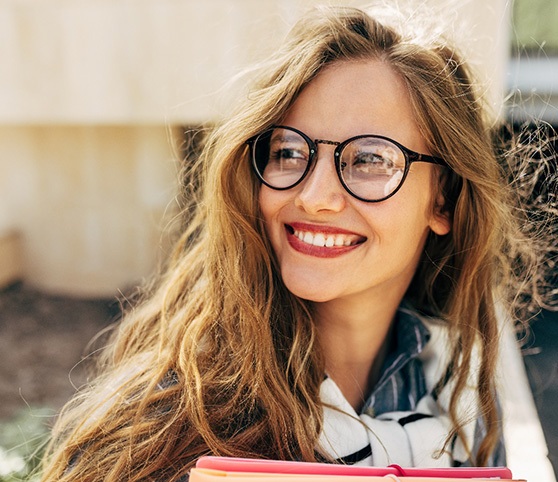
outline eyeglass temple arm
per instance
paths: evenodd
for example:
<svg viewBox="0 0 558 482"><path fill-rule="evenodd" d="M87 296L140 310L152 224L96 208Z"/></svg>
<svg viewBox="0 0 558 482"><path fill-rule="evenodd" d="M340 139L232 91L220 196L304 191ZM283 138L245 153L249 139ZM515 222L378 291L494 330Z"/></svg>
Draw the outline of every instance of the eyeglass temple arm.
<svg viewBox="0 0 558 482"><path fill-rule="evenodd" d="M426 155L427 154L421 154L414 152L413 151L411 158L411 162L424 162L448 167L448 166L447 162L443 159L438 157Z"/></svg>

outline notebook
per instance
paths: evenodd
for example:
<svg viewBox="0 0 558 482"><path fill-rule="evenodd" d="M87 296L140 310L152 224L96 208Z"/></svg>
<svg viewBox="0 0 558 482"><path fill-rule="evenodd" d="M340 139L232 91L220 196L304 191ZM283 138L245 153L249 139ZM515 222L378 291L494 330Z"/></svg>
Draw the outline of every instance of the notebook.
<svg viewBox="0 0 558 482"><path fill-rule="evenodd" d="M515 481L510 470L504 467L486 468L405 468L395 465L391 465L387 467L367 467L321 463L297 462L272 460L206 456L199 459L195 468L191 470L190 482L223 482L223 477L233 478L235 482L261 482L265 481L280 482L338 482L342 480L352 480L356 482L387 482L391 480L405 482L464 482L464 480L489 481Z"/></svg>

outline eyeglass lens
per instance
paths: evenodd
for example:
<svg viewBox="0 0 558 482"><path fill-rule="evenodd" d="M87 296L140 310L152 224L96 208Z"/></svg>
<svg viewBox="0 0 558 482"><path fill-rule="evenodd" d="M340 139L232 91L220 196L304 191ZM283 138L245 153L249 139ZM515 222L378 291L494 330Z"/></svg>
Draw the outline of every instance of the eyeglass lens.
<svg viewBox="0 0 558 482"><path fill-rule="evenodd" d="M342 145L339 162L340 179L347 189L358 198L371 201L381 200L389 196L399 188L405 174L406 158L402 150L395 144L386 139L370 136L356 138ZM272 188L287 189L297 184L308 172L312 159L311 148L307 140L296 131L284 128L274 128L263 133L257 137L253 145L254 165L261 179Z"/></svg>

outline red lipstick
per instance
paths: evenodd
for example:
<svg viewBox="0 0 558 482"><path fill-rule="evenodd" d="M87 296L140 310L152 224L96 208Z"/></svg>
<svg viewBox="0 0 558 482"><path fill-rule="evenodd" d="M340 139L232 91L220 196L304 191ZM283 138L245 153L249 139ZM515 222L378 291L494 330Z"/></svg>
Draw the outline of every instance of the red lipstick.
<svg viewBox="0 0 558 482"><path fill-rule="evenodd" d="M292 248L296 251L307 255L324 258L331 258L341 256L359 247L362 243L366 241L366 237L344 229L331 226L317 225L297 222L285 225L287 240Z"/></svg>

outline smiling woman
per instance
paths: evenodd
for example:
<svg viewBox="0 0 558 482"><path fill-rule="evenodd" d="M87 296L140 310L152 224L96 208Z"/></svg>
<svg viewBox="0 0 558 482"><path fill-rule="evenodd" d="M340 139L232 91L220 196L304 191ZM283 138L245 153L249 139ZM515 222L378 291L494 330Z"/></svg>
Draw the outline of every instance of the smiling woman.
<svg viewBox="0 0 558 482"><path fill-rule="evenodd" d="M425 163L416 163L409 169L406 152L400 149L398 171L409 176L399 175L399 183L389 189L391 178L386 176L384 167L361 168L363 161L377 160L379 151L388 160L398 146L381 137L379 146L361 142L357 153L348 149L351 143L362 141L367 134L389 136L421 152L427 151L426 143L415 123L409 96L402 81L387 63L374 60L354 62L337 62L323 69L301 93L291 107L282 123L309 132L314 139L341 139L357 137L342 150L335 148L338 142L318 140L313 162L303 172L308 174L290 189L273 189L273 178L260 191L259 204L283 281L290 292L306 300L325 302L338 307L337 312L346 314L346 320L336 320L358 337L360 347L367 358L381 362L370 348L372 340L382 341L392 321L394 311L401 301L416 270L429 232L439 235L446 235L450 228L449 213L441 210L441 193L436 194L435 167ZM370 369L368 360L362 374L363 379L351 385L356 393L367 393L373 381L365 374ZM384 314L359 320L366 326L352 326L351 312ZM359 350L347 336L340 336L353 346L343 352L360 358ZM327 246L326 239L343 241L343 247ZM320 307L321 317L326 316L328 309L323 303ZM345 367L339 365L338 370L346 372ZM366 151L375 154L364 157ZM352 174L358 168L362 174Z"/></svg>
<svg viewBox="0 0 558 482"><path fill-rule="evenodd" d="M509 314L518 315L525 295L539 294L544 274L537 271L546 247L545 238L530 236L533 225L522 217L521 190L508 188L513 175L504 168L521 158L520 148L508 155L494 146L492 133L467 66L444 40L415 36L410 20L344 7L315 9L294 27L282 48L260 66L247 98L210 136L198 161L189 172L193 185L201 185L185 215L190 220L163 275L136 308L127 315L100 356L100 374L60 415L45 461L44 480L184 480L199 457L208 454L373 465L446 466L506 464L496 372L501 331L509 321L496 315L505 306Z"/></svg>
<svg viewBox="0 0 558 482"><path fill-rule="evenodd" d="M366 178L353 185L353 171L371 158L376 165L379 151L389 161L398 145L386 146L382 137L380 147L362 143L358 153L334 150L337 142L316 141L319 147L303 181L288 189L274 190L270 182L261 188L259 204L283 283L293 295L315 303L315 321L325 354L325 369L355 410L362 409L366 394L372 393L388 353L384 350L386 337L393 323L395 312L406 292L416 271L429 233L442 236L450 231L449 213L442 210L442 195L435 180L440 174L431 164L414 163L408 176L399 175L399 183L389 189L391 178L387 178L384 167L365 168ZM313 138L342 139L357 135L357 142L370 133L391 137L423 153L428 148L415 122L409 96L402 81L387 63L375 60L355 62L336 62L322 70L299 95L281 122L310 132ZM409 168L405 150L400 150L399 172L407 172ZM333 158L341 162L335 170ZM370 150L376 156L364 156Z"/></svg>

